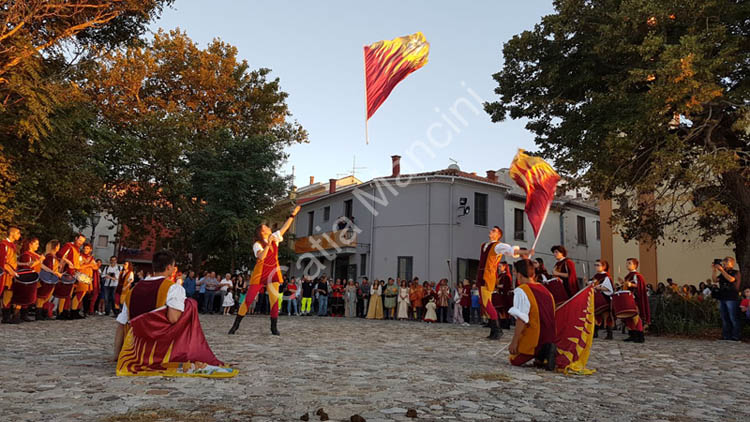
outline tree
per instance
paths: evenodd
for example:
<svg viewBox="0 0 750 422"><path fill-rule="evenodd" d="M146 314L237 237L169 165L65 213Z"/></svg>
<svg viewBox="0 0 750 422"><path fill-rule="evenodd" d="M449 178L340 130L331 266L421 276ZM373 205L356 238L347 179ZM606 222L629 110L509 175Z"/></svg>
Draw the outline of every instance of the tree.
<svg viewBox="0 0 750 422"><path fill-rule="evenodd" d="M97 173L98 164L85 133L97 118L90 105L90 101L72 81L74 75L105 51L127 44L137 43L147 25L171 0L123 0L105 1L83 0L18 0L3 2L0 8L0 104L0 228L5 229L9 224L20 225L26 234L40 235L43 239L68 237L71 231L71 223L82 227L93 210L102 182Z"/></svg>
<svg viewBox="0 0 750 422"><path fill-rule="evenodd" d="M504 67L494 75L500 100L484 105L494 122L525 117L543 156L554 159L559 169L605 199L612 199L617 205L611 222L628 239L650 240L682 238L697 228L705 239L726 235L735 246L741 269L750 268L750 86L750 2L713 0L555 0L556 13L543 17L541 23L509 40L503 47Z"/></svg>
<svg viewBox="0 0 750 422"><path fill-rule="evenodd" d="M284 181L277 176L276 168L287 156L282 152L285 146L306 140L306 133L296 122L290 122L285 92L281 91L278 79L268 80L269 69L250 70L246 62L237 60L237 49L216 39L202 50L183 32L177 30L169 32L158 31L146 46L135 45L109 53L81 79L81 85L97 106L99 115L91 134L97 154L102 160L102 173L106 188L102 196L104 207L120 221L126 223L134 240L147 235L153 223L174 233L172 245L183 257L192 254L196 267L209 253L224 256L236 255L237 249L252 238L252 227L270 200L283 191ZM233 186L237 191L226 191L226 186ZM232 178L244 183L240 188Z"/></svg>

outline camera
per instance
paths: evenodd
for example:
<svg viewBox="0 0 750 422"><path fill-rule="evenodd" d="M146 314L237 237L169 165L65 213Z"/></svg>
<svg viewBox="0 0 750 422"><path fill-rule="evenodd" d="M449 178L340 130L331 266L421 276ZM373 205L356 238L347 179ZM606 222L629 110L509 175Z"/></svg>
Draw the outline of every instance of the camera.
<svg viewBox="0 0 750 422"><path fill-rule="evenodd" d="M713 260L713 265L721 265L722 263L722 259L718 258L717 258Z"/></svg>

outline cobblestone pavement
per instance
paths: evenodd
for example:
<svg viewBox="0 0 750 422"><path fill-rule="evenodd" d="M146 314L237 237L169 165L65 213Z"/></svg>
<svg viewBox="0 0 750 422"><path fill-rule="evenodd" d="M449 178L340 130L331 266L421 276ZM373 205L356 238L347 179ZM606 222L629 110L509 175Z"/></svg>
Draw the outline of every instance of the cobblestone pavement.
<svg viewBox="0 0 750 422"><path fill-rule="evenodd" d="M282 317L279 324L282 337L270 336L267 317L246 317L237 336L226 335L234 317L214 315L201 317L205 334L217 357L240 368L240 375L229 380L133 377L115 377L110 355L115 323L111 317L95 317L77 321L55 321L0 326L0 412L9 421L227 421L294 421L309 412L311 421L317 421L316 409L323 408L331 420L347 420L357 413L369 422L412 420L406 417L407 409L416 409L418 420L493 420L529 421L566 420L663 421L750 420L750 345L743 343L649 337L642 345L621 342L621 334L613 341L595 340L589 366L599 371L588 377L564 376L534 369L510 367L505 351L493 358L491 354L511 340L509 331L498 343L485 340L486 329L440 324L309 317Z"/></svg>

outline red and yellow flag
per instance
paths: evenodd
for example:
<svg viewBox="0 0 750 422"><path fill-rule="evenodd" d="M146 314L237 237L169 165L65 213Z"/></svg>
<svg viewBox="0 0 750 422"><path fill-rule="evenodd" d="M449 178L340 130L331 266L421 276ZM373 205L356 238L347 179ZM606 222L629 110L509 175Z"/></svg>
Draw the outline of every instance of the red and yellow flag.
<svg viewBox="0 0 750 422"><path fill-rule="evenodd" d="M415 34L401 37L391 40L379 41L364 47L365 70L366 82L367 118L368 120L386 99L397 84L410 74L426 64L429 51L429 45L421 31Z"/></svg>
<svg viewBox="0 0 750 422"><path fill-rule="evenodd" d="M536 237L554 198L556 187L560 177L550 165L541 158L527 155L521 148L513 160L509 172L510 176L526 193L526 200L525 211L534 231Z"/></svg>
<svg viewBox="0 0 750 422"><path fill-rule="evenodd" d="M555 321L557 333L557 351L556 364L559 371L569 374L587 375L592 374L596 370L586 368L593 340L594 326L595 322L594 313L594 288L590 286L578 292L570 299L562 304L555 312Z"/></svg>

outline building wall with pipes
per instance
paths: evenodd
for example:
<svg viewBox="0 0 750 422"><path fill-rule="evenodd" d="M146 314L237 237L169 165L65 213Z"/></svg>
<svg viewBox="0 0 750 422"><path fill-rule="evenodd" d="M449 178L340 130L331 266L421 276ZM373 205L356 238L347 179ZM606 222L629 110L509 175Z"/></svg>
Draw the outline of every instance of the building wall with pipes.
<svg viewBox="0 0 750 422"><path fill-rule="evenodd" d="M446 278L453 282L460 278L473 278L482 243L488 240L489 230L496 224L505 231L504 242L529 247L533 241L533 234L526 218L524 240L515 239L513 213L516 208L523 209L525 199L509 196L511 187L499 181L494 171L488 171L487 177L447 169L431 173L403 176L394 171L394 175L341 189L331 184L328 194L303 204L296 223L295 235L307 249L299 249L297 261L290 270L290 275L301 276L306 271L312 276L325 275L336 278L382 278L410 276L432 281ZM536 248L549 267L555 263L549 251L552 245L564 243L583 272L578 276L589 274L601 248L596 235L597 208L570 206L560 201L551 212L539 243ZM339 233L338 218L346 215L347 201L351 201L352 224L348 228L356 238L354 244L342 241L339 246L327 240L315 250L310 250L309 235L333 238ZM578 244L576 236L578 216L584 216L586 223L586 245ZM475 198L486 194L486 220L482 219Z"/></svg>

